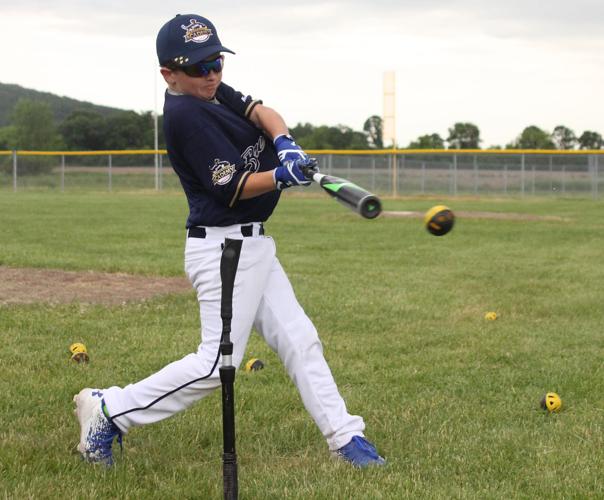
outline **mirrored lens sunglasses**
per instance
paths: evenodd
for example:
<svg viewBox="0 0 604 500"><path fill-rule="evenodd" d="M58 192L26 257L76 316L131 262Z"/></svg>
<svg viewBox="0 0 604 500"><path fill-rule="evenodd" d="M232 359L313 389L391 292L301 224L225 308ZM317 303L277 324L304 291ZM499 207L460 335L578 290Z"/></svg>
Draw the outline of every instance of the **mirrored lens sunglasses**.
<svg viewBox="0 0 604 500"><path fill-rule="evenodd" d="M202 61L188 66L184 66L179 68L181 70L186 74L191 77L203 77L208 76L211 71L218 73L222 71L223 66L223 62L224 56L220 55L216 59L209 61Z"/></svg>

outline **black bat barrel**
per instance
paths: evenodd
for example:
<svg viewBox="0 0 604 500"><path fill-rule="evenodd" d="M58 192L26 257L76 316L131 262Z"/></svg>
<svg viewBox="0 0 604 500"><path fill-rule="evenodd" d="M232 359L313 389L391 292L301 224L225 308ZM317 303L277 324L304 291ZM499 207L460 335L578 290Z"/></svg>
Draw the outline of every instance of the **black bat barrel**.
<svg viewBox="0 0 604 500"><path fill-rule="evenodd" d="M376 218L382 212L382 207L380 199L376 196L372 194L369 194L360 201L358 206L358 210L362 217L369 219Z"/></svg>
<svg viewBox="0 0 604 500"><path fill-rule="evenodd" d="M317 181L324 190L334 198L348 208L357 212L363 217L369 219L375 218L382 212L382 205L380 199L375 195L345 179L317 173L313 178Z"/></svg>

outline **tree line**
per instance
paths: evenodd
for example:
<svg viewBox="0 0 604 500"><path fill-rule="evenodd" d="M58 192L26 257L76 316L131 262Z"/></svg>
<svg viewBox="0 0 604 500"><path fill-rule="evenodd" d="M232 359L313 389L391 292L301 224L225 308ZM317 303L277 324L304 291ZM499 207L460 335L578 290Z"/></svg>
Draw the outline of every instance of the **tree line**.
<svg viewBox="0 0 604 500"><path fill-rule="evenodd" d="M514 149L573 150L577 149L590 150L602 149L604 145L603 136L598 132L586 130L578 137L570 127L562 125L557 125L551 133L536 126L532 125L523 129L517 138L505 145L505 149ZM458 122L448 129L448 136L446 140L436 133L423 135L409 144L408 149L445 149L445 140L448 145L448 149L480 149L482 140L480 136L480 130L475 124ZM491 145L486 149L502 149L502 145Z"/></svg>
<svg viewBox="0 0 604 500"><path fill-rule="evenodd" d="M27 150L97 150L154 149L154 118L152 112L121 111L107 116L93 110L75 109L60 123L55 122L50 106L46 102L28 99L19 99L12 112L8 126L0 127L0 150L22 149ZM299 123L289 130L303 149L381 149L393 146L384 144L382 118L374 114L365 121L362 130L358 131L344 125L329 126L325 125L316 126L309 123ZM564 125L556 126L552 133L533 125L527 127L513 140L505 145L505 149L603 149L604 141L600 133L588 130L579 135ZM408 149L480 149L482 141L479 128L473 123L456 122L450 127L446 139L437 133L422 135L407 145ZM162 117L158 116L159 146L162 150L165 146L162 131ZM501 145L493 145L487 149L502 149Z"/></svg>
<svg viewBox="0 0 604 500"><path fill-rule="evenodd" d="M95 111L82 109L72 111L60 124L55 122L49 103L21 98L16 104L9 118L9 125L0 128L0 149L45 150L77 150L134 149L154 149L154 118L151 112L137 113L133 111L121 111L107 116ZM162 141L159 147L165 147ZM159 140L163 141L162 133Z"/></svg>

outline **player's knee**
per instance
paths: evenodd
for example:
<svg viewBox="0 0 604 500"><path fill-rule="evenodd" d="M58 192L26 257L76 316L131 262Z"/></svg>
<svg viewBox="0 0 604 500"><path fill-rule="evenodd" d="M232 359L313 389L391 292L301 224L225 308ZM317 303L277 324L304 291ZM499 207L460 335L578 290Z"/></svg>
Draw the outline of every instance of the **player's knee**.
<svg viewBox="0 0 604 500"><path fill-rule="evenodd" d="M317 331L315 327L308 317L304 316L298 320L290 323L284 329L284 335L287 339L288 354L304 358L310 353L322 353L322 345Z"/></svg>

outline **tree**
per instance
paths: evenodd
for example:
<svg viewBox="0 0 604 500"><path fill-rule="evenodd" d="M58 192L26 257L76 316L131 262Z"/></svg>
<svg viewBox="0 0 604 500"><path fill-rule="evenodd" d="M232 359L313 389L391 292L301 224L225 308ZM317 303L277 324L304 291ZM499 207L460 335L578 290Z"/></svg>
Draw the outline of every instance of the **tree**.
<svg viewBox="0 0 604 500"><path fill-rule="evenodd" d="M25 99L19 99L15 105L11 117L13 129L10 133L13 144L13 148L25 150L52 150L59 149L62 145L62 140L55 127L51 108L47 103ZM19 162L19 175L36 174L50 172L55 162L53 158L48 156L26 157Z"/></svg>
<svg viewBox="0 0 604 500"><path fill-rule="evenodd" d="M69 149L76 150L125 149L152 149L154 145L154 119L152 111L137 113L133 111L123 111L105 118L98 112L80 109L71 113L60 126L60 130ZM158 116L158 131L159 147L165 146L162 130L162 124L163 116Z"/></svg>
<svg viewBox="0 0 604 500"><path fill-rule="evenodd" d="M298 142L304 137L309 136L313 133L314 127L311 123L299 123L289 130L291 134Z"/></svg>
<svg viewBox="0 0 604 500"><path fill-rule="evenodd" d="M110 149L136 149L152 147L152 144L147 144L145 139L149 137L148 130L153 128L153 120L150 113L143 114L141 115L133 111L122 111L124 112L112 115L106 119L107 133L106 146Z"/></svg>
<svg viewBox="0 0 604 500"><path fill-rule="evenodd" d="M16 148L16 141L17 143L16 134L16 128L13 126L8 126L0 128L0 150L11 150Z"/></svg>
<svg viewBox="0 0 604 500"><path fill-rule="evenodd" d="M507 148L512 149L554 149L554 144L551 139L550 134L536 126L532 125L525 128L518 138L510 144L507 145Z"/></svg>
<svg viewBox="0 0 604 500"><path fill-rule="evenodd" d="M19 149L38 150L42 150L57 149L62 143L61 138L55 127L52 112L50 107L47 103L25 99L18 99L11 116L11 120L14 130L15 147Z"/></svg>
<svg viewBox="0 0 604 500"><path fill-rule="evenodd" d="M410 149L444 149L444 140L436 133L419 136L417 140L410 143L408 147Z"/></svg>
<svg viewBox="0 0 604 500"><path fill-rule="evenodd" d="M9 150L16 149L16 132L14 126L6 126L0 128L0 150ZM9 175L12 171L12 158L9 156L0 157L0 172L9 173Z"/></svg>
<svg viewBox="0 0 604 500"><path fill-rule="evenodd" d="M551 137L556 148L557 149L566 150L575 149L578 142L574 132L567 127L562 125L559 125L555 127Z"/></svg>
<svg viewBox="0 0 604 500"><path fill-rule="evenodd" d="M67 147L72 150L99 150L106 149L106 141L107 137L106 122L102 115L97 112L84 110L76 110L69 115L60 126L60 130Z"/></svg>
<svg viewBox="0 0 604 500"><path fill-rule="evenodd" d="M591 131L584 131L578 139L580 149L601 149L604 145L604 141L601 134Z"/></svg>
<svg viewBox="0 0 604 500"><path fill-rule="evenodd" d="M329 126L324 125L316 127L307 123L303 125L299 124L292 128L290 132L300 146L304 149L368 149L368 139L365 133L356 131L345 125Z"/></svg>
<svg viewBox="0 0 604 500"><path fill-rule="evenodd" d="M338 125L335 127L329 127L335 142L337 138L339 144L338 149L368 149L369 145L367 136L364 132L356 131L347 126L342 125ZM337 133L334 131L337 130Z"/></svg>
<svg viewBox="0 0 604 500"><path fill-rule="evenodd" d="M449 128L449 136L447 140L451 149L478 149L481 141L479 128L475 125L471 123L463 123L459 122L454 124L452 128Z"/></svg>
<svg viewBox="0 0 604 500"><path fill-rule="evenodd" d="M372 115L366 120L364 124L363 129L367 136L367 142L371 148L383 149L383 123L382 118L376 115Z"/></svg>

